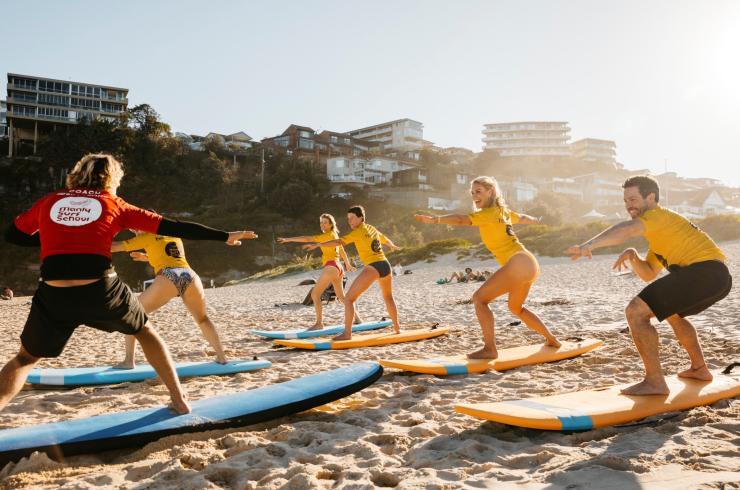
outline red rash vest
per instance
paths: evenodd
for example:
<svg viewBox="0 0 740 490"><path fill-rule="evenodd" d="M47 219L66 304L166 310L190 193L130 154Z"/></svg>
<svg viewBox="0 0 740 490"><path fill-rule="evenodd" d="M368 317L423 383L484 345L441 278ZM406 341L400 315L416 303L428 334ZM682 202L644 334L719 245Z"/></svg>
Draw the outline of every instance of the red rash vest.
<svg viewBox="0 0 740 490"><path fill-rule="evenodd" d="M127 228L156 233L162 217L155 213L141 209L106 191L83 189L69 189L50 193L40 199L27 211L16 217L14 223L17 229L29 235L39 232L41 245L41 259L44 263L48 257L60 255L96 255L106 257L110 263L112 240L120 231ZM42 278L53 279L44 273L44 266L42 263Z"/></svg>

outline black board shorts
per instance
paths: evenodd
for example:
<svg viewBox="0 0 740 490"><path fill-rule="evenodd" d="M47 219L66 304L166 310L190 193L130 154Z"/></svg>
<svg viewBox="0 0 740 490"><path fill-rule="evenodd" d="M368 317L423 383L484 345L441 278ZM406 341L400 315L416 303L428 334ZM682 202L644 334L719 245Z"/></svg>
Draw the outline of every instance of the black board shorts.
<svg viewBox="0 0 740 490"><path fill-rule="evenodd" d="M729 294L732 286L732 278L726 265L720 261L713 260L696 263L683 267L673 265L668 268L670 273L648 285L637 295L648 305L659 321L663 320L675 314L684 317L695 315L705 310Z"/></svg>
<svg viewBox="0 0 740 490"><path fill-rule="evenodd" d="M50 358L59 356L76 328L83 324L96 329L108 332L118 332L132 335L138 333L147 321L147 316L138 300L132 293L129 287L116 276L107 277L90 284L71 287L53 287L41 281L33 297L31 309L21 336L21 342L26 351L34 357Z"/></svg>
<svg viewBox="0 0 740 490"><path fill-rule="evenodd" d="M391 272L391 267L390 263L386 260L374 262L369 264L369 266L377 270L380 278L388 276Z"/></svg>

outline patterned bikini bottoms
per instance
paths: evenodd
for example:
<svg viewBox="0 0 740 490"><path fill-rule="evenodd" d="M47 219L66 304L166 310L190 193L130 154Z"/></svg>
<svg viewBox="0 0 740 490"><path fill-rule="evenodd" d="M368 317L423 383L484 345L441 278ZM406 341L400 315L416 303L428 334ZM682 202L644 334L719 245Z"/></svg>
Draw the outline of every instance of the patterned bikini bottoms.
<svg viewBox="0 0 740 490"><path fill-rule="evenodd" d="M191 269L187 268L161 268L157 275L162 275L170 280L175 286L178 292L178 296L182 296L188 287L198 275Z"/></svg>

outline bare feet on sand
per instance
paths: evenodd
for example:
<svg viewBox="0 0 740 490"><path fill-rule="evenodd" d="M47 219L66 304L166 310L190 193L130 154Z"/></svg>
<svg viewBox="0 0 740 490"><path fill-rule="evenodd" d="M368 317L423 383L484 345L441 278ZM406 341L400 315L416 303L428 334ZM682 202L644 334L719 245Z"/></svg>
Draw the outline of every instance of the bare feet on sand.
<svg viewBox="0 0 740 490"><path fill-rule="evenodd" d="M560 342L554 337L550 338L547 338L546 344L547 346L551 346L557 348L558 348L561 346L561 342Z"/></svg>
<svg viewBox="0 0 740 490"><path fill-rule="evenodd" d="M182 398L175 401L173 398L171 402L168 406L168 408L176 413L181 415L186 414L191 412L191 408L188 403L184 398Z"/></svg>
<svg viewBox="0 0 740 490"><path fill-rule="evenodd" d="M120 363L113 366L111 367L114 369L128 370L136 368L135 367L135 363L133 362L128 362L124 361Z"/></svg>
<svg viewBox="0 0 740 490"><path fill-rule="evenodd" d="M352 333L342 333L332 338L332 341L338 341L347 340L351 340L352 335L350 334Z"/></svg>
<svg viewBox="0 0 740 490"><path fill-rule="evenodd" d="M685 378L690 378L699 380L704 381L710 381L714 378L705 363L702 366L695 368L692 367L677 374L678 377Z"/></svg>
<svg viewBox="0 0 740 490"><path fill-rule="evenodd" d="M216 362L219 364L227 364L228 362L228 360L225 354L223 353L216 355Z"/></svg>
<svg viewBox="0 0 740 490"><path fill-rule="evenodd" d="M639 396L656 395L669 395L670 390L663 378L655 381L646 379L641 382L621 390L621 393L625 395Z"/></svg>
<svg viewBox="0 0 740 490"><path fill-rule="evenodd" d="M498 354L496 349L488 349L484 347L481 349L472 353L467 354L467 358L472 359L490 359L492 360L497 358Z"/></svg>

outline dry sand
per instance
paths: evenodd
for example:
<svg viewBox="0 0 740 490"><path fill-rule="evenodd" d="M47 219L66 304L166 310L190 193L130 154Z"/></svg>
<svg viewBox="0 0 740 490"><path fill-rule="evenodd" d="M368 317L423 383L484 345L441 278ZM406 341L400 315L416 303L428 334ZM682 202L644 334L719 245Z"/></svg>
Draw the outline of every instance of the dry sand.
<svg viewBox="0 0 740 490"><path fill-rule="evenodd" d="M614 256L571 264L567 259L541 259L542 273L527 302L560 337L576 335L602 338L606 346L581 358L498 373L445 377L410 374L389 369L377 383L354 395L324 407L256 426L166 438L138 449L72 457L59 464L38 453L0 471L0 488L295 488L489 488L701 488L740 488L740 405L737 398L669 416L650 418L646 424L569 434L520 429L481 421L452 411L456 402L498 401L579 390L641 379L642 367L623 318L624 306L643 285L636 276L611 276L609 269ZM271 369L225 377L189 379L183 383L191 399L255 388L363 360L393 357L427 357L472 351L480 345L480 332L469 300L476 284L435 285L434 280L470 264L475 269L494 268L494 261L458 262L450 255L433 262L409 266L414 273L394 279L402 326L412 327L438 322L453 329L449 335L429 341L347 351L309 352L270 348L271 344L246 333L249 328L300 328L313 322L313 308L296 305L308 291L297 282L313 275L309 273L206 291L209 309L232 359L258 355L275 363ZM155 381L60 391L23 391L0 415L0 428L17 427L165 404L168 400L165 388ZM740 358L740 297L736 288L721 303L692 319L700 334L709 366L716 369ZM175 299L152 317L177 361L205 360L205 343L180 301ZM124 339L80 327L61 357L43 362L42 367L76 367L108 364L120 358ZM0 303L0 360L13 356L29 307L27 298ZM506 327L513 319L502 298L494 303L499 348L541 341L523 326ZM686 365L686 357L666 323L659 324L663 365L669 374ZM370 320L386 314L376 286L360 301L361 313ZM735 279L740 277L740 243L724 244ZM336 304L324 308L330 324L342 318L342 308Z"/></svg>

